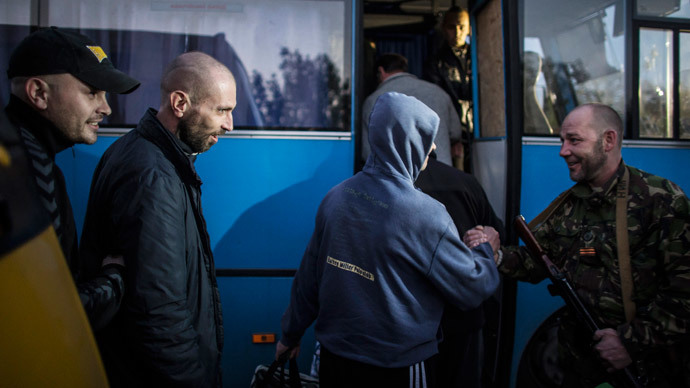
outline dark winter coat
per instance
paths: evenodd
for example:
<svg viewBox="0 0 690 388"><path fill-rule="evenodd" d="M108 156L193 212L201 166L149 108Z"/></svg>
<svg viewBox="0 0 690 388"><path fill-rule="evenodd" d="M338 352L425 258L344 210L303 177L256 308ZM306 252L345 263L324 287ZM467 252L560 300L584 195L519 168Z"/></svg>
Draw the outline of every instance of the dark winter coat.
<svg viewBox="0 0 690 388"><path fill-rule="evenodd" d="M116 141L103 155L94 173L82 239L82 249L87 271L94 271L98 258L105 253L123 254L126 266L126 293L120 310L111 324L97 337L112 386L182 386L205 387L220 385L220 359L223 341L221 306L216 282L213 256L201 207L201 181L193 167L194 158L187 147L158 121L155 110L149 109L136 128Z"/></svg>

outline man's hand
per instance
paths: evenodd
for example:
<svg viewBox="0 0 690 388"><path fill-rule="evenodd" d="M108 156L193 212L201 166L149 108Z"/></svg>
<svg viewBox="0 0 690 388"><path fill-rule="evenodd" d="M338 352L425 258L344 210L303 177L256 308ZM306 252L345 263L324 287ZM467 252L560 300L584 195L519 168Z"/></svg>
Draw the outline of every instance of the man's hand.
<svg viewBox="0 0 690 388"><path fill-rule="evenodd" d="M494 253L496 253L500 247L500 238L499 234L493 227L489 226L483 226L479 225L474 228L467 231L463 237L463 241L470 249L474 248L482 243L489 242Z"/></svg>
<svg viewBox="0 0 690 388"><path fill-rule="evenodd" d="M283 344L281 343L283 342L278 341L276 345L276 350L275 359L277 360L280 356L282 354L289 349L288 347ZM297 357L299 354L300 346L295 346L292 350L289 358L291 359Z"/></svg>
<svg viewBox="0 0 690 388"><path fill-rule="evenodd" d="M625 368L632 363L632 359L620 339L616 330L609 328L598 330L594 333L593 339L598 342L595 346L595 350L597 350L600 357L604 362L608 372L611 372Z"/></svg>

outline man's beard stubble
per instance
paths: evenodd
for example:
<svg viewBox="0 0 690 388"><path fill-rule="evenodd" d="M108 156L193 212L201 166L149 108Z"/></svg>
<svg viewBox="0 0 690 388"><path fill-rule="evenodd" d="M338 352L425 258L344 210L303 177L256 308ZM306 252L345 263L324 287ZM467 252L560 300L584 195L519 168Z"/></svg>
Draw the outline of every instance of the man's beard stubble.
<svg viewBox="0 0 690 388"><path fill-rule="evenodd" d="M198 113L193 113L181 118L177 126L179 138L190 147L193 153L202 153L210 149L211 145L209 138L210 134L206 134L205 128L202 126L200 116Z"/></svg>
<svg viewBox="0 0 690 388"><path fill-rule="evenodd" d="M599 138L596 146L589 155L578 157L581 165L580 174L572 175L571 173L571 179L577 182L588 183L594 179L596 174L606 163L606 154L604 150L604 144L603 137Z"/></svg>

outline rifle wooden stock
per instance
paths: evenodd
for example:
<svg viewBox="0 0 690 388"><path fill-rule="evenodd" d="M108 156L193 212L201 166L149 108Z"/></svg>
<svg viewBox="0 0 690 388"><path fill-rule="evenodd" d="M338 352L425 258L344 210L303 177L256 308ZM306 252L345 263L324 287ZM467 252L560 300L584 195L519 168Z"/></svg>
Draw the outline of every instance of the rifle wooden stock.
<svg viewBox="0 0 690 388"><path fill-rule="evenodd" d="M592 316L587 308L582 302L565 275L550 259L541 247L525 221L524 217L520 215L514 219L514 225L519 236L523 241L533 257L541 260L547 270L548 275L553 287L548 288L552 295L557 294L563 298L567 306L575 313L576 317L581 323L586 325L592 335L600 328ZM640 388L644 386L631 370L629 366L620 371L620 383L626 387Z"/></svg>

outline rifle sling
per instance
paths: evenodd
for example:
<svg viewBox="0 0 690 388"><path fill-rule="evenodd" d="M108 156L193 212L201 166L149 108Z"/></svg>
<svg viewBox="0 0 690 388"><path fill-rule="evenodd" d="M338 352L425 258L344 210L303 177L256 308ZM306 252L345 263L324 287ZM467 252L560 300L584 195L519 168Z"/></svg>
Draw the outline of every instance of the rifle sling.
<svg viewBox="0 0 690 388"><path fill-rule="evenodd" d="M628 231L627 206L627 200L629 188L629 171L626 165L622 178L617 187L616 212L616 232L617 248L622 295L623 304L626 321L629 322L634 318L636 309L635 303L632 299L633 289L633 283L629 250Z"/></svg>

